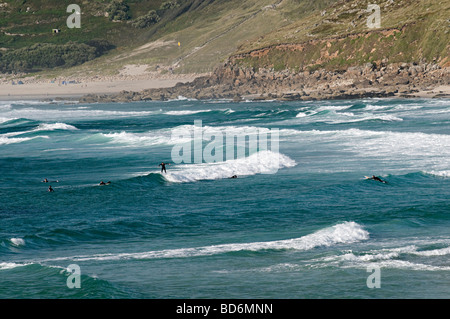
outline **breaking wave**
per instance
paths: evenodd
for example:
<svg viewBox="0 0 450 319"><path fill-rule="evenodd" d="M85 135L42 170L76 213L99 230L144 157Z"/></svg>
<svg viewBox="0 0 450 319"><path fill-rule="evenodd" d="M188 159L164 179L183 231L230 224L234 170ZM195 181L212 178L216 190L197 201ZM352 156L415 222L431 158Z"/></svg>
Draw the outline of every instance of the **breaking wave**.
<svg viewBox="0 0 450 319"><path fill-rule="evenodd" d="M240 176L244 176L260 174L271 174L276 173L279 169L284 168L292 167L296 165L296 162L287 156L276 152L268 151L261 151L244 158L237 159L214 163L190 164L183 165L176 169L173 169L163 176L170 182L192 182L202 180L206 180L223 179L228 178L234 175Z"/></svg>
<svg viewBox="0 0 450 319"><path fill-rule="evenodd" d="M107 260L140 259L173 258L183 258L214 255L242 251L282 250L297 250L304 251L313 249L319 247L328 247L340 244L347 244L362 241L369 239L369 233L360 225L354 222L345 222L319 230L311 234L297 238L282 240L263 242L235 243L205 246L201 247L173 249L133 253L100 254L84 256L62 257L46 261L59 260L87 261L92 260Z"/></svg>

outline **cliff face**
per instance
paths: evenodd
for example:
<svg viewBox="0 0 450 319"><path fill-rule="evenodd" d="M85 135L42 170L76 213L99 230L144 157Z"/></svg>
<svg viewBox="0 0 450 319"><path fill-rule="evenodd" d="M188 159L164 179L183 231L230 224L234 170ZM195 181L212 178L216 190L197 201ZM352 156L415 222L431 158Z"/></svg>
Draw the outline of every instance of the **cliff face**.
<svg viewBox="0 0 450 319"><path fill-rule="evenodd" d="M191 98L202 99L229 98L236 99L279 99L288 100L299 99L304 100L321 99L394 96L413 96L416 92L450 84L450 18L450 2L435 0L379 0L382 26L375 28L368 28L367 21L369 0L340 0L333 3L323 11L317 10L293 23L250 42L241 45L236 53L232 55L208 77L199 78L189 84L179 84L173 88L150 90L137 93L124 92L110 99L117 100L128 98L132 100L165 99L174 99L180 95Z"/></svg>
<svg viewBox="0 0 450 319"><path fill-rule="evenodd" d="M360 66L350 67L344 71L330 71L323 69L312 71L293 72L288 70L278 71L271 69L262 69L244 68L228 62L216 69L212 75L198 78L189 83L178 83L175 87L169 88L145 90L141 92L122 92L116 95L106 96L89 95L83 98L80 102L92 102L97 101L114 102L176 99L180 96L196 99L232 99L238 101L244 99L258 100L262 99L299 100L343 99L369 97L377 97L400 96L409 97L420 91L427 91L443 85L450 85L450 68L442 68L438 64L424 63L396 63L375 65L370 63Z"/></svg>

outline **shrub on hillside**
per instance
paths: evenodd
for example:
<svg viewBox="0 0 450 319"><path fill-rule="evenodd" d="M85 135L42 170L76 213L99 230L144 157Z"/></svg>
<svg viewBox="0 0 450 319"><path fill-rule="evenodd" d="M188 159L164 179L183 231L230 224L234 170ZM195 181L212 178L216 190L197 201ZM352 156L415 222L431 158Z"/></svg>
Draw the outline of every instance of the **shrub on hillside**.
<svg viewBox="0 0 450 319"><path fill-rule="evenodd" d="M160 10L169 10L180 6L179 5L177 2L178 1L165 1L167 2L163 2L160 7Z"/></svg>
<svg viewBox="0 0 450 319"><path fill-rule="evenodd" d="M0 72L6 73L17 72L24 72L42 69L48 69L58 67L70 67L78 65L94 59L112 48L111 44L104 40L91 40L88 44L72 42L62 45L47 43L39 43L27 47L5 52L0 56Z"/></svg>
<svg viewBox="0 0 450 319"><path fill-rule="evenodd" d="M128 20L130 19L129 12L129 6L122 0L113 0L109 5L106 10L107 11L109 20L116 21L123 21Z"/></svg>
<svg viewBox="0 0 450 319"><path fill-rule="evenodd" d="M150 10L146 15L139 17L133 21L132 25L137 28L145 28L150 26L158 22L159 22L160 18L156 11L154 10Z"/></svg>

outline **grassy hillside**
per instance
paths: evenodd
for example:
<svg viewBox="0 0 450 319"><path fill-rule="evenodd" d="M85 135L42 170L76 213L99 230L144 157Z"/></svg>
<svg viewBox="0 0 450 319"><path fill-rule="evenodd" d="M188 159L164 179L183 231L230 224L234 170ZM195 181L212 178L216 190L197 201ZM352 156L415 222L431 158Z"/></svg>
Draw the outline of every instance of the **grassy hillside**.
<svg viewBox="0 0 450 319"><path fill-rule="evenodd" d="M314 13L303 19L262 37L256 41L242 45L239 49L235 58L236 63L257 68L292 69L312 69L323 68L337 70L366 63L427 62L435 62L443 65L450 65L450 18L450 1L430 0L399 0L395 1L387 0L341 0L322 11ZM381 23L381 28L368 28L367 19L371 13L366 11L371 2L380 5Z"/></svg>
<svg viewBox="0 0 450 319"><path fill-rule="evenodd" d="M135 30L132 26L124 21L112 21L104 16L109 6L113 0L76 1L70 0L0 0L0 47L7 48L19 48L38 43L44 43L65 44L69 41L78 42L84 42L98 38L105 39L119 46L133 45L135 37L131 36ZM142 1L136 0L125 1L129 8L130 20L146 13L150 10L159 8L163 0L152 0ZM79 4L81 11L81 28L69 29L66 24L66 20L70 14L66 12L67 6L73 3ZM61 29L60 34L52 34L52 29Z"/></svg>
<svg viewBox="0 0 450 319"><path fill-rule="evenodd" d="M126 64L147 64L152 69L169 69L181 73L212 71L218 64L232 56L235 62L244 66L284 69L310 69L321 68L338 69L369 62L376 63L386 59L390 62L436 61L444 65L449 62L449 31L450 1L441 0L207 0L110 0L80 1L82 15L80 29L70 29L65 25L68 14L66 8L73 0L0 0L0 61L14 50L28 51L35 43L75 47L83 51L83 45L100 39L111 44L114 49L92 54L92 48L87 48L83 56L87 57L81 66L72 61L55 67L39 67L48 75L69 74L114 74ZM368 29L366 23L369 14L366 10L369 3L377 3L381 9L381 29ZM111 3L126 7L126 12L111 12ZM60 29L61 33L53 34L51 29ZM10 60L19 55L9 54ZM76 68L67 69L72 63ZM57 52L67 52L59 48Z"/></svg>
<svg viewBox="0 0 450 319"><path fill-rule="evenodd" d="M85 43L94 39L102 39L108 41L117 48L104 56L77 67L75 72L84 72L88 69L98 73L112 74L126 64L148 64L154 67L161 66L172 67L174 71L182 73L211 71L215 66L237 50L238 46L262 36L279 28L293 23L314 10L318 10L335 1L331 0L245 0L176 0L171 1L121 0L128 8L128 20L112 21L105 15L111 2L119 0L107 0L85 1L79 3L82 13L82 27L78 29L67 29L66 20L69 14L65 10L72 0L1 0L5 1L0 9L0 46L4 52L31 46L37 43L50 43L64 46L70 42ZM133 27L133 22L145 15L151 10L155 10L159 16L158 22L142 29ZM162 4L173 1L176 5L162 11ZM51 29L61 29L60 34L52 34ZM56 72L66 72L59 68Z"/></svg>

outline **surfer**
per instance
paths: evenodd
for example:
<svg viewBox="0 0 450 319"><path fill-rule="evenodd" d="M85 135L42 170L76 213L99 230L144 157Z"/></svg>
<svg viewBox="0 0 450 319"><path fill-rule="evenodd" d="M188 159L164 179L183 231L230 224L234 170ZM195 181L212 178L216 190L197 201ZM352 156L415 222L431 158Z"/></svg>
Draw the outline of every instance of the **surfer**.
<svg viewBox="0 0 450 319"><path fill-rule="evenodd" d="M106 183L102 181L101 181L99 185L103 185L101 186L106 185L108 185L112 183L109 181Z"/></svg>
<svg viewBox="0 0 450 319"><path fill-rule="evenodd" d="M233 179L237 178L237 175L234 175L229 178Z"/></svg>
<svg viewBox="0 0 450 319"><path fill-rule="evenodd" d="M45 183L54 182L58 183L59 181L58 180L52 181L48 181L48 179L46 178L41 182Z"/></svg>
<svg viewBox="0 0 450 319"><path fill-rule="evenodd" d="M51 184L48 189L48 192L54 192L53 187L52 189Z"/></svg>
<svg viewBox="0 0 450 319"><path fill-rule="evenodd" d="M161 174L164 170L165 173L167 173L166 170L166 165L170 165L170 163L167 164L163 162L160 164L158 165L161 166Z"/></svg>
<svg viewBox="0 0 450 319"><path fill-rule="evenodd" d="M368 179L370 179L384 183L388 183L387 182L378 177L374 175L371 175L373 176Z"/></svg>

